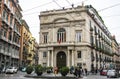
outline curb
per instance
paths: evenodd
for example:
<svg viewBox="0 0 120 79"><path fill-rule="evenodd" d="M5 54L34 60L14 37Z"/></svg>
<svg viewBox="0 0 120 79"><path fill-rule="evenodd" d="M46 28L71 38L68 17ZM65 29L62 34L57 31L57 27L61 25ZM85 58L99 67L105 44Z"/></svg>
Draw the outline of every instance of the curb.
<svg viewBox="0 0 120 79"><path fill-rule="evenodd" d="M23 77L32 78L37 78L50 79L76 79L76 77L72 77L66 76L65 77L61 76L53 76L55 77L49 76L34 76L26 75Z"/></svg>

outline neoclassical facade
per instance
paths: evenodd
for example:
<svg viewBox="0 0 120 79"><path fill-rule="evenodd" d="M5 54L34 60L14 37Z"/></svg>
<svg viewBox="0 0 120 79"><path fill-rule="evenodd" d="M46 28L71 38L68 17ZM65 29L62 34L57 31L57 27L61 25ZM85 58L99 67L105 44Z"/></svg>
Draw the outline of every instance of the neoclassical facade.
<svg viewBox="0 0 120 79"><path fill-rule="evenodd" d="M77 6L79 7L74 7L66 9L55 10L45 11L41 12L39 16L40 22L40 30L39 37L40 35L39 47L40 45L38 56L39 54L39 64L41 64L44 66L60 67L65 66L71 67L72 66L82 66L83 68L86 67L89 71L95 68L106 67L108 67L113 64L112 63L113 57L111 41L111 35L104 23L102 19L98 14L95 9L91 6Z"/></svg>

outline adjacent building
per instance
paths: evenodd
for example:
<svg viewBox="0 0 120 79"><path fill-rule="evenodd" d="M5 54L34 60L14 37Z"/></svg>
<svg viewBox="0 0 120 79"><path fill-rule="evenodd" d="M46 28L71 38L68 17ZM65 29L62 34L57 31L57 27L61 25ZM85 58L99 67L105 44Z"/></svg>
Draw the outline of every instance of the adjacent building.
<svg viewBox="0 0 120 79"><path fill-rule="evenodd" d="M114 44L112 44L113 39L111 34L105 25L104 22L101 17L98 13L91 5L86 5L88 6L81 6L69 8L65 9L65 8L57 10L44 11L40 13L39 17L40 21L40 30L39 37L40 35L39 51L38 56L39 54L39 60L38 62L44 66L60 67L65 66L71 67L72 66L80 66L84 68L84 67L88 69L88 71L94 70L94 68L113 68L114 63L114 53L118 53L117 51L117 45L118 47L117 41L114 40ZM113 46L113 45L115 45L114 49ZM119 56L117 55L119 54L115 55L115 56Z"/></svg>
<svg viewBox="0 0 120 79"><path fill-rule="evenodd" d="M120 66L120 58L119 45L116 40L114 35L112 38L112 44L113 56L113 66L115 66L115 68L119 68Z"/></svg>
<svg viewBox="0 0 120 79"><path fill-rule="evenodd" d="M30 35L32 35L29 29L29 27L25 20L22 20L21 33L21 38L20 43L21 41L20 45L21 43L20 54L20 66L26 66L27 64L27 60L29 49L29 43Z"/></svg>
<svg viewBox="0 0 120 79"><path fill-rule="evenodd" d="M38 54L37 56L38 45L35 39L32 35L30 31L29 27L25 20L22 20L21 32L21 36L20 45L21 45L20 50L20 66L23 67L21 66L26 66L30 64L32 65L37 64Z"/></svg>
<svg viewBox="0 0 120 79"><path fill-rule="evenodd" d="M0 67L14 66L18 66L19 64L19 53L20 45L21 29L21 20L22 16L21 11L22 11L20 5L19 7L19 3L18 0L0 0Z"/></svg>
<svg viewBox="0 0 120 79"><path fill-rule="evenodd" d="M39 56L38 55L39 45L36 40L37 39L33 38L33 50L34 54L33 55L33 65L37 65L38 64Z"/></svg>

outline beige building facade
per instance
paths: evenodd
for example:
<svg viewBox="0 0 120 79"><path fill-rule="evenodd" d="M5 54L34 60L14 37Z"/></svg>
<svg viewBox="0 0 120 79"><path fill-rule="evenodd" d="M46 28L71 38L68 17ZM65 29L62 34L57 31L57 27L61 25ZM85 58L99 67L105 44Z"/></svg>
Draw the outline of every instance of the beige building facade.
<svg viewBox="0 0 120 79"><path fill-rule="evenodd" d="M66 9L54 10L47 11L41 12L39 17L40 19L40 30L39 37L40 35L39 51L38 56L39 54L39 60L38 62L44 66L60 67L65 66L71 67L72 66L76 67L77 66L85 67L90 71L95 68L97 68L104 67L102 68L109 67L111 63L112 65L112 57L113 55L112 50L111 39L111 35L104 23L102 19L98 14L95 9L91 6L77 6L79 7L74 7Z"/></svg>

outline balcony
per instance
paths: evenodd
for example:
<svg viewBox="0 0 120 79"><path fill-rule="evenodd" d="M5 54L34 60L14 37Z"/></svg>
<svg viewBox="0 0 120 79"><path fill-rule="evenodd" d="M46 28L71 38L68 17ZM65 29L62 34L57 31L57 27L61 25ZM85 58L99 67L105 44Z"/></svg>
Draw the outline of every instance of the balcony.
<svg viewBox="0 0 120 79"><path fill-rule="evenodd" d="M20 44L18 44L14 42L13 43L14 45L18 47L20 47Z"/></svg>
<svg viewBox="0 0 120 79"><path fill-rule="evenodd" d="M4 54L4 49L2 47L0 50L0 53Z"/></svg>
<svg viewBox="0 0 120 79"><path fill-rule="evenodd" d="M10 1L8 0L9 1L5 0L4 0L4 4L10 11Z"/></svg>
<svg viewBox="0 0 120 79"><path fill-rule="evenodd" d="M5 24L9 25L9 23L7 19L5 19L2 15L2 20Z"/></svg>
<svg viewBox="0 0 120 79"><path fill-rule="evenodd" d="M21 21L15 13L15 16L14 14L15 18L18 22L19 23L21 24Z"/></svg>
<svg viewBox="0 0 120 79"><path fill-rule="evenodd" d="M12 58L14 58L19 59L19 55L16 53L19 53L19 50L15 50L15 48L11 54Z"/></svg>
<svg viewBox="0 0 120 79"><path fill-rule="evenodd" d="M14 31L20 36L22 35L18 32L20 31L17 31L15 28Z"/></svg>
<svg viewBox="0 0 120 79"><path fill-rule="evenodd" d="M2 35L0 35L0 39L1 39L7 42L9 40L7 38Z"/></svg>
<svg viewBox="0 0 120 79"><path fill-rule="evenodd" d="M7 41L11 44L12 44L12 41L10 40Z"/></svg>
<svg viewBox="0 0 120 79"><path fill-rule="evenodd" d="M13 25L11 24L10 23L10 28L12 28L13 30Z"/></svg>

